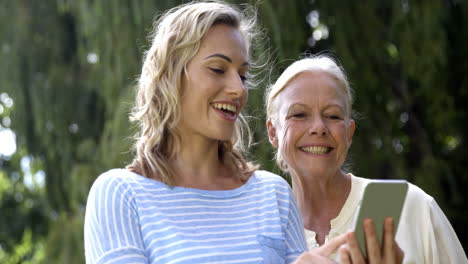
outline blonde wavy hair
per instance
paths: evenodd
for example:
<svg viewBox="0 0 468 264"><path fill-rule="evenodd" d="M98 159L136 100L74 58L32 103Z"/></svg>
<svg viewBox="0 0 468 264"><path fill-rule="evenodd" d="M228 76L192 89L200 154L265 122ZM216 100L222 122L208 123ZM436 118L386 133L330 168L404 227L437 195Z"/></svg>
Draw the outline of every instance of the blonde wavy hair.
<svg viewBox="0 0 468 264"><path fill-rule="evenodd" d="M296 78L302 73L307 72L323 72L329 74L341 84L340 87L344 90L346 109L346 117L350 119L352 115L353 91L348 81L348 79L344 70L335 59L327 55L318 55L304 58L296 61L286 68L274 84L267 88L265 93L266 111L266 119L274 125L277 125L279 120L277 114L278 108L275 102L278 95ZM288 167L282 156L281 152L278 150L275 155L276 163L284 172L288 172Z"/></svg>
<svg viewBox="0 0 468 264"><path fill-rule="evenodd" d="M136 155L131 164L126 167L150 178L156 178L169 185L174 185L174 171L169 162L180 150L180 139L175 129L179 123L181 112L181 79L189 62L198 52L202 38L213 25L224 24L240 29L250 55L252 41L257 34L255 15L254 11L248 9L241 11L234 6L218 1L194 2L182 5L169 10L155 22L153 31L150 36L152 40L152 44L149 50L145 53L142 71L138 81L135 105L130 115L130 120L137 123L140 129L136 137L135 149ZM218 155L222 162L238 171L239 177L245 181L258 167L244 158L244 154L247 147L244 141L248 140L248 146L252 141L250 130L243 115L239 115L232 138L228 141L219 142Z"/></svg>

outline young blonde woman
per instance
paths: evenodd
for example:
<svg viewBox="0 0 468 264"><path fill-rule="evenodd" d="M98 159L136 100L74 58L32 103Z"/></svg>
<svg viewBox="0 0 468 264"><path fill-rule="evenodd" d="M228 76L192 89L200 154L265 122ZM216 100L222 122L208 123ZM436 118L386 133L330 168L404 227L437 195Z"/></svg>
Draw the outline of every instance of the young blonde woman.
<svg viewBox="0 0 468 264"><path fill-rule="evenodd" d="M317 56L303 59L295 62L289 66L267 92L266 101L268 134L271 143L277 150L277 163L283 170L291 175L293 191L302 215L309 249L316 248L329 240L350 230L358 208L363 190L370 180L358 177L346 172L342 169L355 132L355 122L352 118L352 92L343 69L332 58L325 56ZM370 254L369 259L377 262L394 263L468 263L466 256L456 235L449 222L433 198L416 186L409 184L409 189L396 236L394 241L391 220L387 219L385 238L381 255L378 250ZM343 254L341 262L349 262L349 254ZM399 247L404 250L404 259L401 251ZM372 223L366 222L366 228ZM364 261L358 256L359 261ZM375 243L370 244L375 247Z"/></svg>

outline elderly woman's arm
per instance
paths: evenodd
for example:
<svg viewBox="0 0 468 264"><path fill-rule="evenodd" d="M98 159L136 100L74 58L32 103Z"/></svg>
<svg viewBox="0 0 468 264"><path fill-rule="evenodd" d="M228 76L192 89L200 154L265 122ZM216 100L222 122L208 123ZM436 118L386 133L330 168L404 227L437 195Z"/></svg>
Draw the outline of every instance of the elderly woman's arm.
<svg viewBox="0 0 468 264"><path fill-rule="evenodd" d="M434 199L430 199L429 206L430 215L429 219L430 223L426 225L429 229L425 237L428 244L427 248L431 252L425 252L425 259L426 263L468 263L468 259L458 238L454 230L449 221Z"/></svg>

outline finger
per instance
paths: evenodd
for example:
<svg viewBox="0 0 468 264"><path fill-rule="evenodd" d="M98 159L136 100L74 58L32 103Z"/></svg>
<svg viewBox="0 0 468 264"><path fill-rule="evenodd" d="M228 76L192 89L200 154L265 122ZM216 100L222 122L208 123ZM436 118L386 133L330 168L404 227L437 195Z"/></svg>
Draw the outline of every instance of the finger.
<svg viewBox="0 0 468 264"><path fill-rule="evenodd" d="M348 248L348 252L353 264L365 263L365 260L363 255L360 249L354 233L355 232L348 232L346 238L347 238Z"/></svg>
<svg viewBox="0 0 468 264"><path fill-rule="evenodd" d="M394 234L393 218L389 217L387 217L384 222L384 229L383 250L383 259L384 259L386 263L395 263L397 258L397 253L395 245Z"/></svg>
<svg viewBox="0 0 468 264"><path fill-rule="evenodd" d="M395 262L400 264L403 263L404 255L404 251L400 248L398 244L397 243L395 244L397 255L397 262Z"/></svg>
<svg viewBox="0 0 468 264"><path fill-rule="evenodd" d="M325 244L318 248L312 250L312 252L316 253L320 255L328 257L329 256L335 252L339 247L345 243L346 243L346 234L344 234L337 237L336 237L329 241Z"/></svg>
<svg viewBox="0 0 468 264"><path fill-rule="evenodd" d="M336 263L326 257L320 255L313 252L305 252L297 259L292 263L295 264L305 264L316 263L329 264L333 264Z"/></svg>
<svg viewBox="0 0 468 264"><path fill-rule="evenodd" d="M366 239L367 256L370 263L376 263L380 262L381 258L381 248L380 248L374 224L372 220L370 219L365 219L364 222L364 228L366 237L365 241Z"/></svg>
<svg viewBox="0 0 468 264"><path fill-rule="evenodd" d="M339 251L340 257L340 263L343 264L351 264L351 258L349 250L345 247L341 247Z"/></svg>

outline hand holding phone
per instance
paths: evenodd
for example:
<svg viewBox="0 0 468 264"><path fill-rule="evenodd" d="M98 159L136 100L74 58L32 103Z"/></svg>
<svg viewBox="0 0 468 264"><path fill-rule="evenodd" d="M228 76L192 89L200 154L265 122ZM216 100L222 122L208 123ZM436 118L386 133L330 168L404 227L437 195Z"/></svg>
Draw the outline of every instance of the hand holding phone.
<svg viewBox="0 0 468 264"><path fill-rule="evenodd" d="M367 258L364 257L358 245L357 241L353 232L345 233L347 245L348 246L340 248L340 259L335 260L342 264L361 263L366 263L373 264L371 263L390 264L399 264L403 263L404 253L395 240L393 226L394 228L392 217L386 217L384 225L383 244L381 248L378 244L375 228L371 219L366 219L364 224L365 228L367 249L368 254Z"/></svg>
<svg viewBox="0 0 468 264"><path fill-rule="evenodd" d="M367 257L366 243L364 229L364 219L369 218L373 221L377 237L378 247L382 248L383 230L384 222L386 217L392 217L394 225L394 233L396 233L400 217L406 196L408 185L406 181L402 180L372 180L366 187L363 194L359 211L355 220L354 230L356 239L363 255Z"/></svg>

